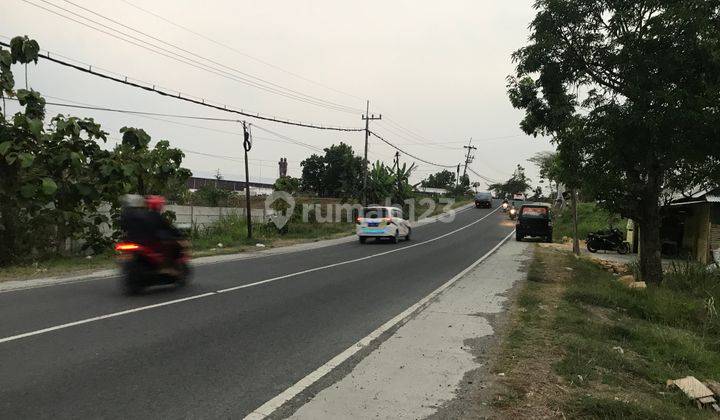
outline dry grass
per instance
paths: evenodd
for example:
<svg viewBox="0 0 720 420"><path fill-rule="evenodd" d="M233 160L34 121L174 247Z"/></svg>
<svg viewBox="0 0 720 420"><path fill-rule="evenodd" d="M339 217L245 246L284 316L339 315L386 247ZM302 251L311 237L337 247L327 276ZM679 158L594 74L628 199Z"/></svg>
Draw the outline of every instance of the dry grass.
<svg viewBox="0 0 720 420"><path fill-rule="evenodd" d="M498 371L506 374L498 379L502 386L494 405L501 418L707 418L711 413L696 408L676 392L666 390L665 379L693 375L702 380L720 378L720 356L717 352L720 336L716 318L702 310L702 299L691 290L678 289L679 282L651 287L644 291L631 290L619 284L614 276L593 262L550 247L535 247L535 255L528 272L528 281L518 297L498 364Z"/></svg>

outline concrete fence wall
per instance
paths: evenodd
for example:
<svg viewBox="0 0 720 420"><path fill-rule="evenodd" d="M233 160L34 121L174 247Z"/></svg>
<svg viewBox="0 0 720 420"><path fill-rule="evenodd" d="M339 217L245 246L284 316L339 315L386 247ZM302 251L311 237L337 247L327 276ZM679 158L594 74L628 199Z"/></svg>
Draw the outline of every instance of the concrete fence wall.
<svg viewBox="0 0 720 420"><path fill-rule="evenodd" d="M194 206L168 205L165 210L174 212L176 216L176 220L175 224L179 227L198 226L204 227L210 225L223 217L230 216L246 217L246 209L238 207L216 207ZM251 217L254 222L266 222L273 213L272 209L268 212L264 208L260 209L251 209Z"/></svg>

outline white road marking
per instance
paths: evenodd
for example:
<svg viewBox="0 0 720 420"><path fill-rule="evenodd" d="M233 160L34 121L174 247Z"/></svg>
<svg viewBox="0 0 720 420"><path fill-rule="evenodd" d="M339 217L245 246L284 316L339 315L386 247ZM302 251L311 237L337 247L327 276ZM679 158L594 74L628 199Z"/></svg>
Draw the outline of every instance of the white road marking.
<svg viewBox="0 0 720 420"><path fill-rule="evenodd" d="M208 297L219 294L252 287L272 282L313 272L374 258L424 245L438 240L468 228L480 222L494 213L499 209L499 207L477 220L452 231L431 239L410 245L371 255L304 270L251 283L192 296L140 307L80 320L11 336L0 338L0 344L21 339L46 333L79 325L116 317L183 302Z"/></svg>
<svg viewBox="0 0 720 420"><path fill-rule="evenodd" d="M369 345L384 333L421 309L431 300L440 294L481 263L491 255L515 233L514 229L494 247L484 255L462 271L419 301L366 336L296 383L249 414L244 418L249 420L264 419L286 403L361 350Z"/></svg>
<svg viewBox="0 0 720 420"><path fill-rule="evenodd" d="M202 294L173 300L151 305L131 309L81 320L55 326L43 329L25 333L0 339L0 343L3 343L53 331L79 325L101 320L120 316L132 313L182 302L206 297L217 294L215 291Z"/></svg>

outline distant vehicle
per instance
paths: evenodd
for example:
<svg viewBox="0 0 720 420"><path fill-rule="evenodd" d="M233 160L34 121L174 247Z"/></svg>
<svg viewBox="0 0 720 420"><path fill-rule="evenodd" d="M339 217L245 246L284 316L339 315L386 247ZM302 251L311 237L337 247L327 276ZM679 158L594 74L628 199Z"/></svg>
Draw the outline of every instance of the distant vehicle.
<svg viewBox="0 0 720 420"><path fill-rule="evenodd" d="M393 243L397 243L400 237L410 241L411 229L409 222L404 219L402 210L396 207L371 206L362 209L362 212L356 220L356 232L360 243L365 243L368 238L385 238L390 239Z"/></svg>
<svg viewBox="0 0 720 420"><path fill-rule="evenodd" d="M518 211L519 210L515 207L513 206L509 208L508 213L508 217L512 220L516 220Z"/></svg>
<svg viewBox="0 0 720 420"><path fill-rule="evenodd" d="M513 194L512 198L510 201L510 208L514 207L515 208L519 211L520 207L525 203L526 198L524 194Z"/></svg>
<svg viewBox="0 0 720 420"><path fill-rule="evenodd" d="M549 204L541 203L531 203L521 205L517 211L516 236L516 240L519 241L526 237L540 237L547 242L552 242L552 235L553 229L551 207Z"/></svg>
<svg viewBox="0 0 720 420"><path fill-rule="evenodd" d="M489 192L478 192L475 196L474 200L476 208L492 208L492 194Z"/></svg>

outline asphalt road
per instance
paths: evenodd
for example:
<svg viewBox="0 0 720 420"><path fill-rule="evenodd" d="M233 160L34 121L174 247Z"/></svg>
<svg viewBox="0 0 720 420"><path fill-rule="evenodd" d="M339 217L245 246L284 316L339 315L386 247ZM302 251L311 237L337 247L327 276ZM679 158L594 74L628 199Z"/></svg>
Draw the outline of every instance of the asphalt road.
<svg viewBox="0 0 720 420"><path fill-rule="evenodd" d="M0 293L0 418L135 418L242 417L266 402L440 286L482 256L513 230L512 224L501 211L488 215L492 210L470 209L458 213L453 223L433 223L415 228L411 242L360 244L356 242L287 254L198 266L192 285L184 289L160 288L136 297L121 297L112 278ZM97 320L24 337L17 336L77 321L207 293L198 298ZM217 294L212 292L244 285L249 286Z"/></svg>

